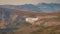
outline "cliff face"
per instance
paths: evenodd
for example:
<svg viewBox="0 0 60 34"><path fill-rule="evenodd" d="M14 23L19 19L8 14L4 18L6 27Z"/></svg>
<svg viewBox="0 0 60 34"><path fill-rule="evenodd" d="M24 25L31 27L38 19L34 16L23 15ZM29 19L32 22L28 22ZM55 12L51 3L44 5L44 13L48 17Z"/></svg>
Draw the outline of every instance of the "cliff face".
<svg viewBox="0 0 60 34"><path fill-rule="evenodd" d="M21 19L23 23L22 16L20 18L20 15L16 13L16 10L3 8L0 8L0 23L4 24L4 26L0 25L2 27L4 27L5 25L6 28L11 27L15 27L17 24L18 22L19 24Z"/></svg>

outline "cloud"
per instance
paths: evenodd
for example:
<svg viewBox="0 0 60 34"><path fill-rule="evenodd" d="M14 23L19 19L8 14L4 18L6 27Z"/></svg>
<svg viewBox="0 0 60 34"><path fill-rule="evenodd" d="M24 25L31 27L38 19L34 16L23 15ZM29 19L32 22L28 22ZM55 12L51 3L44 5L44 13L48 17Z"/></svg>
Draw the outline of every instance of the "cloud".
<svg viewBox="0 0 60 34"><path fill-rule="evenodd" d="M27 4L35 4L44 2L47 3L60 3L60 0L0 0L0 4L12 4L16 5Z"/></svg>

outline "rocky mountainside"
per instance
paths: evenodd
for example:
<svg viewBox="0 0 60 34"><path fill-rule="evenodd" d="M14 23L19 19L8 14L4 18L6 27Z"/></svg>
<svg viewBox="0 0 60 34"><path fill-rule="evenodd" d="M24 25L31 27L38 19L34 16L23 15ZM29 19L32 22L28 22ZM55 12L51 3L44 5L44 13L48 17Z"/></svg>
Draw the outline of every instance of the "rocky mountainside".
<svg viewBox="0 0 60 34"><path fill-rule="evenodd" d="M2 34L6 33L7 34L18 34L16 33L21 34L29 34L38 30L39 30L40 26L41 27L45 28L47 25L47 27L54 26L55 28L55 26L59 27L56 25L60 25L60 12L48 13L42 13L31 11L27 11L14 9L0 8L0 34L4 33ZM38 17L40 19L38 21L34 22L34 25L30 24L31 23L24 21L26 20L24 19L30 17L34 17L32 18ZM40 31L37 33L39 34L40 32ZM42 31L41 33L43 33ZM2 25L1 26L1 24L2 24ZM16 30L16 28L17 28L17 29ZM44 31L45 31L45 30L44 29ZM47 29L47 31L48 31L48 30ZM55 31L54 30L54 32L55 32ZM60 31L59 30L59 32L60 32Z"/></svg>

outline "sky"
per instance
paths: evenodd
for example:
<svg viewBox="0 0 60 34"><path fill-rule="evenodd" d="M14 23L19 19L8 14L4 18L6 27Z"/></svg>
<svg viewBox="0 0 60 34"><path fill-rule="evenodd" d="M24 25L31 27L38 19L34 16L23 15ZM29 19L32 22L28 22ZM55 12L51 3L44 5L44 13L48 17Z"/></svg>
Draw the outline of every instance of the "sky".
<svg viewBox="0 0 60 34"><path fill-rule="evenodd" d="M17 5L28 4L33 4L44 3L60 3L60 0L0 0L0 5Z"/></svg>

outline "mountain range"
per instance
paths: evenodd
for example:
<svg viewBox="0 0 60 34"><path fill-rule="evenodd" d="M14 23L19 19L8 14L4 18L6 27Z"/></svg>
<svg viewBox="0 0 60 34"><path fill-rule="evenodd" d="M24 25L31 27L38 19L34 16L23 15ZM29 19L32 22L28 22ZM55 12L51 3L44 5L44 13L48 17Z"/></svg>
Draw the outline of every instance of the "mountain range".
<svg viewBox="0 0 60 34"><path fill-rule="evenodd" d="M59 12L60 10L60 4L56 3L49 3L51 4L45 3L39 3L35 5L31 4L18 5L0 5L0 8L4 8L17 9L22 10L31 11L44 12Z"/></svg>

